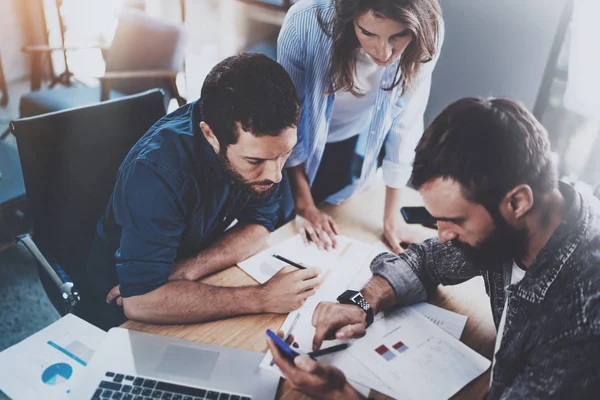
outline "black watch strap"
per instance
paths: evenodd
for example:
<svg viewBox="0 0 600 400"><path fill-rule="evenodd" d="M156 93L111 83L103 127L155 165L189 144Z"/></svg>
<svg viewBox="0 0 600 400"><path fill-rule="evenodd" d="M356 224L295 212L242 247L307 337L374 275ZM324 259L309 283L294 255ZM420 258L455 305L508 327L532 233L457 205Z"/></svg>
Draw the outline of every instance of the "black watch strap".
<svg viewBox="0 0 600 400"><path fill-rule="evenodd" d="M337 299L338 302L342 304L350 304L355 305L359 307L365 311L366 315L366 322L368 327L373 323L374 319L374 314L373 310L371 306L364 298L360 292L351 290L347 290L341 295Z"/></svg>

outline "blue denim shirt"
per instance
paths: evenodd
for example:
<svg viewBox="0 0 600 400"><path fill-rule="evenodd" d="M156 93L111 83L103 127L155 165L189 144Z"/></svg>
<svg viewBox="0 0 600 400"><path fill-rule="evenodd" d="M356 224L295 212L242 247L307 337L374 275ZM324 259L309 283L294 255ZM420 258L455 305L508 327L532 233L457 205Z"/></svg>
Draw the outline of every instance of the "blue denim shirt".
<svg viewBox="0 0 600 400"><path fill-rule="evenodd" d="M119 169L116 184L105 213L98 223L96 237L87 271L97 294L105 296L112 287L119 284L121 295L127 297L148 293L166 283L176 260L194 255L211 244L236 218L240 223L264 225L269 231L274 231L281 194L280 184L270 197L265 199L254 198L239 189L221 166L214 151L199 128L201 117L198 103L192 103L182 107L158 121L133 147Z"/></svg>
<svg viewBox="0 0 600 400"><path fill-rule="evenodd" d="M452 244L444 244L435 239L411 246L401 255L381 254L371 264L372 271L388 280L393 287L401 304L406 305L425 300L438 286L458 284L478 275L483 275L495 323L498 327L508 297L508 304L504 333L496 356L489 399L600 399L600 205L597 199L588 199L569 186L561 183L560 189L568 205L565 217L546 245L537 256L521 281L511 286L511 262L492 272L472 264Z"/></svg>

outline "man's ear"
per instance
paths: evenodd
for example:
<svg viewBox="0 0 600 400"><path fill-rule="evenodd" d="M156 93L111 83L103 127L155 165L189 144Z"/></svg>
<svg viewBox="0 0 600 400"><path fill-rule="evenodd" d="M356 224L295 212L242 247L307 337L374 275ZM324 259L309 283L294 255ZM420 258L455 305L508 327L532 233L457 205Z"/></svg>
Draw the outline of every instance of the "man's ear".
<svg viewBox="0 0 600 400"><path fill-rule="evenodd" d="M206 122L202 121L201 123L200 121L200 128L204 135L206 139L213 148L216 154L219 154L220 150L220 144L217 138L211 128Z"/></svg>
<svg viewBox="0 0 600 400"><path fill-rule="evenodd" d="M508 192L500 203L500 211L506 221L512 225L518 225L520 219L528 213L534 207L534 198L531 186L524 184L515 187Z"/></svg>

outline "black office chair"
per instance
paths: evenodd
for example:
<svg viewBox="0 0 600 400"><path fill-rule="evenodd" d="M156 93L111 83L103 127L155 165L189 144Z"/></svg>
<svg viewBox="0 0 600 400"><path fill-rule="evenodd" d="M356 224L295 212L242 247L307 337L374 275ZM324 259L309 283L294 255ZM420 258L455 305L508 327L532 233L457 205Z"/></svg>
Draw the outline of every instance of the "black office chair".
<svg viewBox="0 0 600 400"><path fill-rule="evenodd" d="M33 236L25 235L18 238L35 256L44 288L50 300L61 315L72 312L86 318L75 309L80 300L85 298L85 267L98 220L104 212L115 184L118 168L131 148L150 127L165 114L164 93L159 88L143 93L90 106L57 112L11 122L11 132L16 136L30 212L33 223Z"/></svg>

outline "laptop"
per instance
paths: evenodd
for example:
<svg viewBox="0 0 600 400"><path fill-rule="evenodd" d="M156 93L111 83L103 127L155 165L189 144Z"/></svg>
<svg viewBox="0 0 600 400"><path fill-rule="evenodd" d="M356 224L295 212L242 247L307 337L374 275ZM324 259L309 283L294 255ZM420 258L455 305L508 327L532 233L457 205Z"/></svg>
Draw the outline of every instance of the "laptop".
<svg viewBox="0 0 600 400"><path fill-rule="evenodd" d="M69 396L74 399L90 399L145 400L152 399L175 400L269 400L275 398L280 376L258 367L265 354L226 347L191 342L185 340L138 332L120 328L114 328L109 331L105 340L88 365L86 373Z"/></svg>

